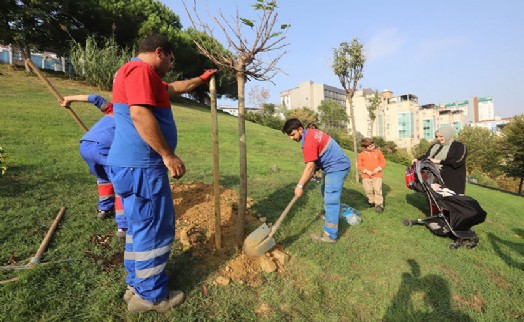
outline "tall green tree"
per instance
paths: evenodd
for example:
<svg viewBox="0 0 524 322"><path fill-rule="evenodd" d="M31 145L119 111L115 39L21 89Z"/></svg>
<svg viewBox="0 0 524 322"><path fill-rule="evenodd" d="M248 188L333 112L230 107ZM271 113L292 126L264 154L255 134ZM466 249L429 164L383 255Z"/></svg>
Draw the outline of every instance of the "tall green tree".
<svg viewBox="0 0 524 322"><path fill-rule="evenodd" d="M225 17L221 10L213 18L204 20L199 17L195 3L191 14L184 0L182 1L194 29L201 31L196 35L206 35L210 37L194 40L199 51L221 69L235 72L238 91L239 148L240 156L240 181L237 229L237 243L239 247L243 244L247 199L247 154L245 124L245 84L247 80L252 79L263 81L270 81L280 69L276 64L285 53L284 49L288 44L284 42L286 38L285 33L290 26L286 24L277 24L278 16L277 0L256 0L252 6L254 17L248 16L241 16L237 10L235 18ZM210 39L214 39L214 29L206 21L213 21L223 33L226 39L229 51L225 52L217 41L211 43L205 42ZM272 52L277 52L274 57L267 56Z"/></svg>
<svg viewBox="0 0 524 322"><path fill-rule="evenodd" d="M333 130L338 130L347 129L347 124L349 120L344 106L343 106L331 99L327 99L322 101L318 107L319 114L320 124L324 131L329 132Z"/></svg>
<svg viewBox="0 0 524 322"><path fill-rule="evenodd" d="M355 92L359 81L363 76L363 69L366 58L364 54L363 46L356 37L354 38L350 44L346 42L342 42L339 47L333 50L333 60L332 67L333 71L338 77L340 82L346 93L346 104L349 108L350 112L350 119L352 131L354 151L357 151L356 131L356 127L354 115L353 98ZM357 184L359 181L359 175L358 171L355 171L355 179ZM355 168L357 165L357 157L355 153Z"/></svg>
<svg viewBox="0 0 524 322"><path fill-rule="evenodd" d="M86 25L96 20L99 11L92 9L97 7L96 0L77 1L73 0L2 0L0 14L0 42L6 44L12 44L21 49L26 59L31 57L31 52L35 50L42 51L47 50L57 52L60 56L67 52L69 47L69 36L66 29L72 36L85 35Z"/></svg>
<svg viewBox="0 0 524 322"><path fill-rule="evenodd" d="M374 122L377 116L377 110L383 100L378 91L379 90L375 90L371 96L370 98L366 97L367 105L368 117L369 115L370 121L369 136L373 136L373 130Z"/></svg>
<svg viewBox="0 0 524 322"><path fill-rule="evenodd" d="M522 188L524 180L524 114L515 116L502 130L503 136L503 140L501 140L501 144L503 156L503 171L509 176L521 179L520 180L518 194L522 196Z"/></svg>
<svg viewBox="0 0 524 322"><path fill-rule="evenodd" d="M486 128L471 126L466 126L461 131L457 137L457 140L463 143L467 148L468 152L468 156L466 160L466 165L468 173L476 171L480 172L492 177L497 176L500 172L500 166L499 168L501 152L498 142L497 137L493 132Z"/></svg>
<svg viewBox="0 0 524 322"><path fill-rule="evenodd" d="M319 117L317 113L311 109L307 108L308 107L304 107L299 109L286 110L285 113L286 118L296 118L300 120L303 124L305 126L310 123L318 123L319 121Z"/></svg>

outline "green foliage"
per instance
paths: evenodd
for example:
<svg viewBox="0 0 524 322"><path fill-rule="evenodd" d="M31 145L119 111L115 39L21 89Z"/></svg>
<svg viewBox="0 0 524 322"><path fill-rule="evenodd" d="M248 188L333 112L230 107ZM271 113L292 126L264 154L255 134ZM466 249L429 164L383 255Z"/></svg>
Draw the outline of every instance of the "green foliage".
<svg viewBox="0 0 524 322"><path fill-rule="evenodd" d="M465 126L457 137L457 141L464 143L468 151L468 156L466 161L466 165L468 173L476 171L490 174L495 177L500 173L500 168L499 166L501 158L500 147L498 143L497 137L493 132L488 129L479 127Z"/></svg>
<svg viewBox="0 0 524 322"><path fill-rule="evenodd" d="M419 143L412 148L412 153L414 158L416 158L426 153L428 150L431 144L429 141L423 138L422 138Z"/></svg>
<svg viewBox="0 0 524 322"><path fill-rule="evenodd" d="M33 0L31 1L2 1L0 15L0 43L7 44L15 44L24 50L34 48L41 51L52 49L60 55L67 53L69 46L68 42L70 35L79 39L86 36L86 28L92 28L91 32L96 33L100 30L92 22L101 17L96 0L77 1L73 0Z"/></svg>
<svg viewBox="0 0 524 322"><path fill-rule="evenodd" d="M386 142L384 138L379 136L376 136L372 137L374 143L376 147L382 150L384 150L386 146Z"/></svg>
<svg viewBox="0 0 524 322"><path fill-rule="evenodd" d="M354 92L356 89L358 82L363 76L363 69L366 58L363 49L363 44L361 44L357 38L354 38L350 44L346 42L342 42L339 47L333 50L333 60L332 67L333 71L338 77L343 88L348 92L350 92L350 96L353 97Z"/></svg>
<svg viewBox="0 0 524 322"><path fill-rule="evenodd" d="M385 149L387 153L395 153L397 150L397 144L393 141L386 141L385 144Z"/></svg>
<svg viewBox="0 0 524 322"><path fill-rule="evenodd" d="M286 110L285 115L287 119L292 118L296 118L300 120L305 127L308 123L318 123L319 119L318 114L314 111L306 107L299 109Z"/></svg>
<svg viewBox="0 0 524 322"><path fill-rule="evenodd" d="M345 107L330 99L322 101L318 107L320 123L320 126L327 132L334 130L346 130L349 119L347 115Z"/></svg>
<svg viewBox="0 0 524 322"><path fill-rule="evenodd" d="M0 146L0 174L3 175L4 175L6 171L7 171L9 158L6 151Z"/></svg>
<svg viewBox="0 0 524 322"><path fill-rule="evenodd" d="M84 45L75 42L72 46L70 56L72 65L76 76L81 79L104 90L111 90L114 75L119 68L128 61L132 56L127 49L121 49L116 43L115 38L109 38L101 45L98 44L94 37L90 36Z"/></svg>
<svg viewBox="0 0 524 322"><path fill-rule="evenodd" d="M501 142L501 146L503 154L504 166L503 170L508 175L513 177L522 178L524 177L524 114L514 117L503 129L503 141Z"/></svg>
<svg viewBox="0 0 524 322"><path fill-rule="evenodd" d="M272 114L263 113L257 112L248 112L245 117L247 121L253 122L254 123L272 128L272 129L281 130L285 122L278 117L277 117Z"/></svg>
<svg viewBox="0 0 524 322"><path fill-rule="evenodd" d="M476 183L492 187L498 188L499 186L496 180L491 178L486 174L480 171L476 170L475 170L471 172L470 171L469 178L473 178L476 179Z"/></svg>
<svg viewBox="0 0 524 322"><path fill-rule="evenodd" d="M367 105L368 114L371 121L370 124L370 132L372 135L373 131L373 125L376 118L377 117L376 112L381 103L382 103L383 99L380 95L378 91L379 90L375 90L370 98L367 99L368 104Z"/></svg>

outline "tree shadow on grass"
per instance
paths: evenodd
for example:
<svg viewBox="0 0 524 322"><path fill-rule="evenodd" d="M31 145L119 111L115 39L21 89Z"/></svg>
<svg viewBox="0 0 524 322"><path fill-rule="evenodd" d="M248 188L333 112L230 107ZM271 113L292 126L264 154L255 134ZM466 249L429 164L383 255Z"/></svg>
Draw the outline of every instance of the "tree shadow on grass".
<svg viewBox="0 0 524 322"><path fill-rule="evenodd" d="M441 277L436 275L427 275L422 277L419 264L415 260L411 259L406 261L410 267L411 272L407 273L402 273L400 286L388 309L383 317L382 321L474 321L467 315L459 311L454 311L451 305L451 292L447 281ZM424 306L422 310L417 307ZM426 307L430 307L429 313Z"/></svg>
<svg viewBox="0 0 524 322"><path fill-rule="evenodd" d="M524 270L524 242L515 242L507 240L500 238L492 233L488 233L488 239L491 243L495 251L500 258L509 266L522 270ZM520 229L513 229L514 233L522 238L524 235L524 230ZM510 248L516 254L512 256L509 252L503 249L506 247Z"/></svg>
<svg viewBox="0 0 524 322"><path fill-rule="evenodd" d="M16 166L9 167L5 175L0 178L0 196L7 197L20 197L20 195L32 190L33 190L40 185L39 181L44 181L45 179L32 176L28 176L27 173L35 172L36 166L20 165L14 165Z"/></svg>
<svg viewBox="0 0 524 322"><path fill-rule="evenodd" d="M421 193L408 193L410 194L406 194L406 199L407 203L418 209L423 213L427 213L429 209L428 207L428 203L426 197Z"/></svg>

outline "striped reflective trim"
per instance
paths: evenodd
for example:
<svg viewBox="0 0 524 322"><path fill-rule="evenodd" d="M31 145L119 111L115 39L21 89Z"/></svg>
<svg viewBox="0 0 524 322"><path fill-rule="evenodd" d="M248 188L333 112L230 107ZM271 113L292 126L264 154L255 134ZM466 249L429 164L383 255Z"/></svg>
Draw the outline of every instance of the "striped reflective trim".
<svg viewBox="0 0 524 322"><path fill-rule="evenodd" d="M143 279L151 277L159 274L163 272L167 263L167 261L162 264L154 267L146 269L138 270L135 271L135 275L137 278L141 278Z"/></svg>
<svg viewBox="0 0 524 322"><path fill-rule="evenodd" d="M323 155L331 144L333 139L331 138L330 138L322 150L320 151L319 156L319 157Z"/></svg>
<svg viewBox="0 0 524 322"><path fill-rule="evenodd" d="M118 216L123 216L124 214L124 210L115 210L115 214Z"/></svg>
<svg viewBox="0 0 524 322"><path fill-rule="evenodd" d="M111 195L99 196L99 200L106 200L114 198L114 194Z"/></svg>
<svg viewBox="0 0 524 322"><path fill-rule="evenodd" d="M126 243L133 243L133 239L132 235L126 234Z"/></svg>
<svg viewBox="0 0 524 322"><path fill-rule="evenodd" d="M325 226L329 228L338 228L338 223L336 224L325 222Z"/></svg>
<svg viewBox="0 0 524 322"><path fill-rule="evenodd" d="M144 261L152 259L163 255L170 252L171 250L171 244L167 245L159 248L148 251L140 252L125 252L124 255L124 259L127 260Z"/></svg>

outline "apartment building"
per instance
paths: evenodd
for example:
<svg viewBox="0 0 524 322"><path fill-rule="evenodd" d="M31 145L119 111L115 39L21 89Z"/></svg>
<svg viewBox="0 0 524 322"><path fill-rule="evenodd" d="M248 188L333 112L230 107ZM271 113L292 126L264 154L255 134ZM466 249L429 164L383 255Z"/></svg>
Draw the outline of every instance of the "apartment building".
<svg viewBox="0 0 524 322"><path fill-rule="evenodd" d="M474 97L467 100L449 103L419 105L417 96L413 94L406 94L394 96L392 90L385 90L378 94L382 97L382 101L375 113L375 120L371 120L368 109L369 105L369 100L375 92L370 89L362 89L355 92L352 102L354 109L354 117L356 130L365 136L380 136L389 141L394 141L401 148L411 149L415 145L423 138L429 141L434 139L435 132L439 127L447 125L454 127L457 133L466 125L487 124L486 120L494 120L493 97L482 98ZM322 100L327 99L335 100L347 108L347 114L350 115L349 106L346 106L344 90L323 84L315 84L311 81L301 83L297 88L281 92L281 102L286 108L291 109L306 107L316 111ZM351 132L351 119L348 128Z"/></svg>
<svg viewBox="0 0 524 322"><path fill-rule="evenodd" d="M298 87L281 92L280 97L282 106L288 109L297 109L305 107L318 112L318 107L323 100L330 99L344 106L345 106L345 99L346 95L344 90L324 84L317 84L312 81L307 81L300 83Z"/></svg>

